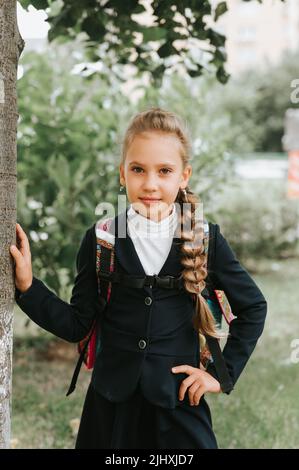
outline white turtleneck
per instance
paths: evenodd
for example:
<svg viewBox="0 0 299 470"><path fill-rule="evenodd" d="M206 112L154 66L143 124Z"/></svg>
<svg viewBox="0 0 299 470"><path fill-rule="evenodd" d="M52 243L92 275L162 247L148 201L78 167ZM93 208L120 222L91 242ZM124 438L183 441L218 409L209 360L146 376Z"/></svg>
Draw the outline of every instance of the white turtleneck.
<svg viewBox="0 0 299 470"><path fill-rule="evenodd" d="M167 258L170 251L173 239L174 233L176 229L178 220L176 209L176 206L173 202L173 208L171 214L164 218L160 221L156 222L136 212L131 203L127 215L128 234L131 238L140 261L146 274L149 275L158 274L163 266Z"/></svg>

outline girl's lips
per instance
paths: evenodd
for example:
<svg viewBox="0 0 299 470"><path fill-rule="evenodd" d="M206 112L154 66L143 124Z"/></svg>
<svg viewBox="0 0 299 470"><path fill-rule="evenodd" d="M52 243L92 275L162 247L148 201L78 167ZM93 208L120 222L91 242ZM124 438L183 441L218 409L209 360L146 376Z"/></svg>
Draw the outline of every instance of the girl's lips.
<svg viewBox="0 0 299 470"><path fill-rule="evenodd" d="M158 202L161 200L159 199L143 198L139 198L141 201L146 202Z"/></svg>

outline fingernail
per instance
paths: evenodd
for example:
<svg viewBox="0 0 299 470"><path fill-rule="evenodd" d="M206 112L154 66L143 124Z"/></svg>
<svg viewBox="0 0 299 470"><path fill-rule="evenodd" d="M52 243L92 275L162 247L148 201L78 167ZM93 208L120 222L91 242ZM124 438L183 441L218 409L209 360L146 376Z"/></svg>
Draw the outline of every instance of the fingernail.
<svg viewBox="0 0 299 470"><path fill-rule="evenodd" d="M174 366L172 369L172 371L176 371L177 370Z"/></svg>

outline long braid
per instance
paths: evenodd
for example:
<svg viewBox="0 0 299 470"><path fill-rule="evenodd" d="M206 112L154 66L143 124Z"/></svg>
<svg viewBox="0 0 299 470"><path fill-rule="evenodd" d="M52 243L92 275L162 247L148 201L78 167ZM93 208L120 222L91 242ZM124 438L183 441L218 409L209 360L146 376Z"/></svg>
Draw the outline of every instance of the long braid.
<svg viewBox="0 0 299 470"><path fill-rule="evenodd" d="M195 300L195 315L193 319L194 328L198 331L200 336L201 346L204 346L205 342L204 334L218 338L224 335L216 330L216 324L212 313L206 301L201 294L206 285L205 279L208 273L207 268L207 257L204 251L204 240L203 217L197 217L200 211L196 210L199 206L200 202L196 195L187 187L185 194L180 189L176 201L181 205L181 238L183 242L181 246L181 263L183 267L182 276L186 291L192 293Z"/></svg>

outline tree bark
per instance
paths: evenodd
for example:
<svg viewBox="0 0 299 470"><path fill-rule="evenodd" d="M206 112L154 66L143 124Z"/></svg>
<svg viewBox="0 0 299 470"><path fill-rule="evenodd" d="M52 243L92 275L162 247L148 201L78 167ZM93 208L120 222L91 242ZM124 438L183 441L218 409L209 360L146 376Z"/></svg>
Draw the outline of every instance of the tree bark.
<svg viewBox="0 0 299 470"><path fill-rule="evenodd" d="M16 196L17 174L16 170L17 164L17 125L18 119L16 86L18 61L24 47L24 42L20 35L17 24L16 0L0 0L0 449L10 448L10 434L11 430L10 419L11 396L12 360L12 326L15 290L14 275L14 263L9 251L10 245L16 241L16 215L17 211Z"/></svg>

